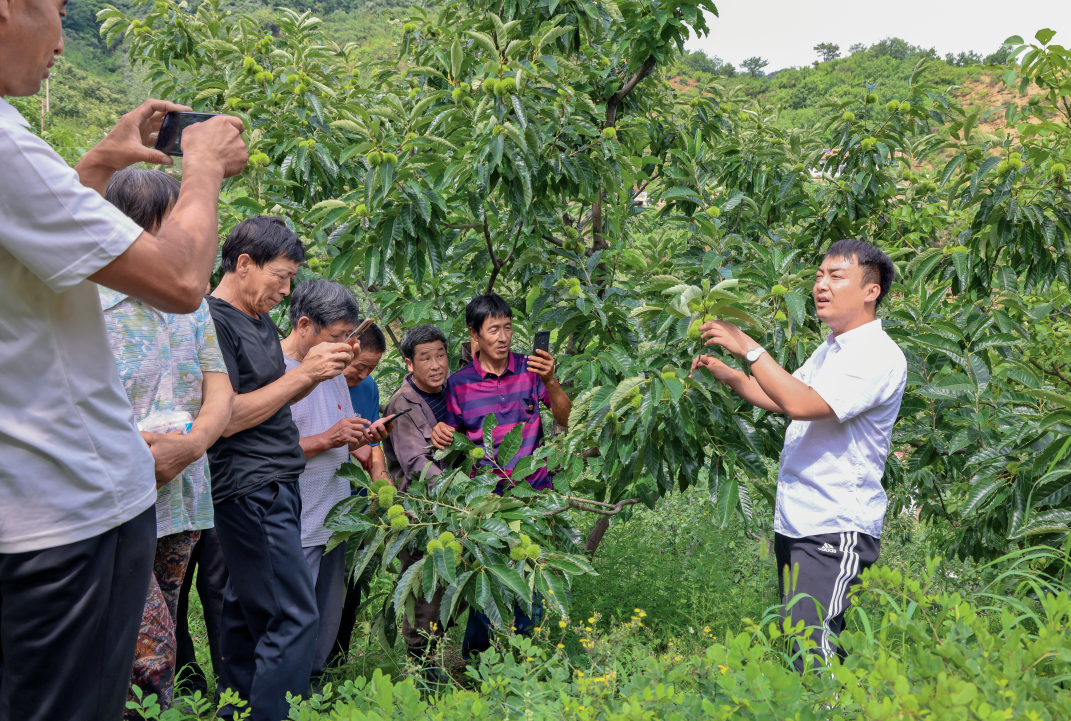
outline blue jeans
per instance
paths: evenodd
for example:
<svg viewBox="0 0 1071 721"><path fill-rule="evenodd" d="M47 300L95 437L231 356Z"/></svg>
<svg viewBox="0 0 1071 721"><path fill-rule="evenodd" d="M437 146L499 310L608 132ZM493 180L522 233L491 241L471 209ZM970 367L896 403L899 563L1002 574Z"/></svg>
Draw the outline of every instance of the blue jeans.
<svg viewBox="0 0 1071 721"><path fill-rule="evenodd" d="M473 654L479 654L489 649L491 645L491 627L490 620L486 614L475 609L470 609L469 615L462 646L462 657L468 661ZM517 604L514 608L514 627L517 633L527 636L531 635L535 627L542 621L544 613L541 595L537 593L533 601L533 612L531 617L525 614L521 605Z"/></svg>

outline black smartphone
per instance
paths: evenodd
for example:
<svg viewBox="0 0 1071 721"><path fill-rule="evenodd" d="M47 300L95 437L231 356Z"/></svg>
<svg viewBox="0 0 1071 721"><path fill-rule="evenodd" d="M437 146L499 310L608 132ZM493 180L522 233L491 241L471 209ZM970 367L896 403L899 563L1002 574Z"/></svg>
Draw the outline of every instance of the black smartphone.
<svg viewBox="0 0 1071 721"><path fill-rule="evenodd" d="M191 125L203 122L219 115L211 113L201 113L172 111L165 114L154 148L170 156L182 157L181 140L183 130Z"/></svg>
<svg viewBox="0 0 1071 721"><path fill-rule="evenodd" d="M396 420L396 419L409 413L414 409L412 408L408 408L398 413L394 414L390 416L385 419L383 425L388 425Z"/></svg>
<svg viewBox="0 0 1071 721"><path fill-rule="evenodd" d="M550 331L537 331L534 337L533 352L541 350L549 352L550 335L551 335Z"/></svg>

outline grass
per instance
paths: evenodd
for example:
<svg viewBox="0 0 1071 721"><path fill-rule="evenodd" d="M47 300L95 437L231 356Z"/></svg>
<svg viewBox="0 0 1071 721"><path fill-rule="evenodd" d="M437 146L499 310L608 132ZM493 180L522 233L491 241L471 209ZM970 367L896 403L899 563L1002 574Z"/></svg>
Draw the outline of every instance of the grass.
<svg viewBox="0 0 1071 721"><path fill-rule="evenodd" d="M665 498L654 512L642 507L627 520L614 521L593 561L600 576L580 577L573 586L569 626L562 631L555 616L547 619L535 639L545 645L563 644L572 664L580 669L607 658L637 661L645 657L700 653L715 639L723 641L746 629L746 619L762 619L779 601L772 551L772 513L758 519L760 528L767 529L765 544L748 536L736 517L723 529L715 523L713 506L704 491L694 489ZM364 609L357 622L347 664L328 677L335 682L359 676L370 678L377 668L396 678L418 670L406 656L400 636L390 654L383 650L371 626L380 602ZM928 528L909 514L887 519L878 563L907 574L920 575L925 568ZM940 568L941 590L971 593L987 580L986 574L972 565L946 559ZM465 663L459 658L464 617L449 631L437 662L463 684ZM193 592L190 603L190 626L201 668L210 675L211 669L200 601ZM385 579L371 593L389 590ZM637 627L637 609L643 609L642 627Z"/></svg>

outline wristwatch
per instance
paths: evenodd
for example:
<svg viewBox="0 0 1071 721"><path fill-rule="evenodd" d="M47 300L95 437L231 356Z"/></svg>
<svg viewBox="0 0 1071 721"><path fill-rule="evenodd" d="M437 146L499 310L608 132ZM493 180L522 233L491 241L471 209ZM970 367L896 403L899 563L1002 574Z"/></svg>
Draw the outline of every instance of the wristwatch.
<svg viewBox="0 0 1071 721"><path fill-rule="evenodd" d="M745 357L749 364L754 364L759 358L762 354L767 352L765 348L759 347L750 350L746 353Z"/></svg>

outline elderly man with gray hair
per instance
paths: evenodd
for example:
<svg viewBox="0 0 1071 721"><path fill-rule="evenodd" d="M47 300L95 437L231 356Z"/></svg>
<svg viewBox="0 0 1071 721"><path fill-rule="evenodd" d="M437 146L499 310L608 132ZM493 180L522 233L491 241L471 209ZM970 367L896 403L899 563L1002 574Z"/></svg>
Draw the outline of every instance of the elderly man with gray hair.
<svg viewBox="0 0 1071 721"><path fill-rule="evenodd" d="M331 532L324 527L325 517L333 506L350 495L350 483L336 474L351 452L366 444L384 440L390 431L381 424L372 425L369 420L355 416L346 379L341 375L319 384L308 396L290 407L300 435L300 444L306 459L305 469L298 479L301 499L301 542L312 575L319 614L318 638L313 664L314 679L322 672L333 645L340 624L345 594L345 543L325 554ZM352 292L338 282L319 279L304 282L294 289L289 310L291 332L281 343L288 372L298 367L306 354L320 342L338 343L346 341L360 321L358 304ZM354 352L360 353L359 343Z"/></svg>

